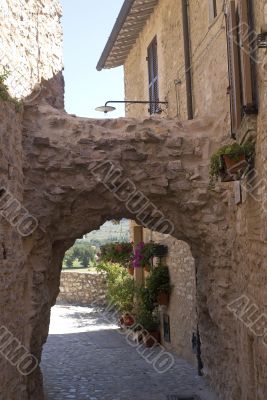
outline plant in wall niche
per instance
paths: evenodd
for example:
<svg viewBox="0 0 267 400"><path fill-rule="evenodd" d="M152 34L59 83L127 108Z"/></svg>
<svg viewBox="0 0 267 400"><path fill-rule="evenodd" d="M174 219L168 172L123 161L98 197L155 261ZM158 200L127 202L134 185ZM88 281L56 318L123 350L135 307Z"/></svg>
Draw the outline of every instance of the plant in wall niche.
<svg viewBox="0 0 267 400"><path fill-rule="evenodd" d="M169 296L171 292L172 288L170 280L169 270L167 266L159 266L153 270L151 274L147 279L146 284L147 284L147 288L153 301L161 305L168 305L169 301Z"/></svg>
<svg viewBox="0 0 267 400"><path fill-rule="evenodd" d="M15 106L16 112L17 112L21 111L22 105L21 101L20 101L17 99L10 96L9 92L8 87L5 82L7 82L6 81L10 75L10 71L5 67L2 66L2 73L0 73L0 100L3 101L7 101L12 103L16 105Z"/></svg>
<svg viewBox="0 0 267 400"><path fill-rule="evenodd" d="M235 143L221 147L212 155L210 165L210 187L213 187L216 181L221 177L221 181L226 182L228 181L239 180L244 173L249 170L254 160L255 146L252 141L247 141L242 144Z"/></svg>

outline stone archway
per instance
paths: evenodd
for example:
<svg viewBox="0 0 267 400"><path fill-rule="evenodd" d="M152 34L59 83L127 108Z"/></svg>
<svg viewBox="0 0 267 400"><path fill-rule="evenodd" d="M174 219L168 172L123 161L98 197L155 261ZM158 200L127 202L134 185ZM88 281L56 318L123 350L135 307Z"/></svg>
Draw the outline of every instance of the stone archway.
<svg viewBox="0 0 267 400"><path fill-rule="evenodd" d="M23 293L20 298L24 312L22 317L19 310L12 315L13 321L19 321L18 325L24 345L39 359L48 333L50 309L55 302L58 293L62 260L65 252L79 236L97 228L109 217L139 219L149 228L171 234L176 238L189 244L197 264L198 274L197 282L199 323L202 339L202 356L208 372L217 386L228 381L229 388L235 387L235 372L224 371L224 356L233 357L224 330L229 318L225 312L226 296L232 295L218 288L216 278L222 276L226 283L231 281L227 270L222 274L219 267L230 264L232 241L235 235L229 231L225 190L208 191L208 166L211 153L220 145L222 136L214 118L183 122L176 120L155 118L142 120L123 119L113 120L94 120L72 116L49 105L45 100L26 106L23 121L23 138L21 149L23 160L23 205L38 220L38 226L31 236L25 237L21 243L21 269L23 273ZM6 390L4 397L13 400L19 392L22 400L29 399L43 399L41 377L39 369L29 376L23 377L11 369L3 379ZM232 339L235 335L234 328L230 328L228 334ZM11 379L13 383L13 392L6 383ZM216 369L212 370L215 359L217 364ZM145 207L140 206L144 201Z"/></svg>
<svg viewBox="0 0 267 400"><path fill-rule="evenodd" d="M211 118L191 122L163 119L147 119L140 121L127 119L109 120L94 120L74 117L58 110L43 102L37 105L29 106L25 114L23 147L25 154L24 174L25 178L25 194L24 203L38 220L38 228L33 235L32 246L28 255L28 261L33 272L31 307L32 329L30 341L31 350L40 357L42 345L46 339L48 331L50 306L54 304L58 291L62 258L66 250L76 238L87 232L97 228L109 217L118 218L140 218L148 227L171 233L175 237L188 243L197 262L199 270L198 287L200 328L202 323L203 336L206 340L203 344L205 362L205 344L209 343L211 331L218 328L207 311L207 303L213 295L208 283L209 277L207 258L211 261L211 250L216 239L217 245L223 240L218 233L218 226L225 224L226 207L221 201L222 193L208 191L208 167L210 154L221 143L216 122ZM150 202L144 212L140 212L148 198ZM41 395L33 389L34 399ZM205 330L209 321L209 332ZM136 199L129 203L130 198Z"/></svg>

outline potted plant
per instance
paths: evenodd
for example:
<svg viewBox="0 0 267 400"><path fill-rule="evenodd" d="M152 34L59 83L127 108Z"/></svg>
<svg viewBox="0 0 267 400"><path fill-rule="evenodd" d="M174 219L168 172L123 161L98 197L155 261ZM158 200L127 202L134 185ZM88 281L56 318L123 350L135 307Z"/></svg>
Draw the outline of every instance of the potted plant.
<svg viewBox="0 0 267 400"><path fill-rule="evenodd" d="M143 309L140 314L139 314L137 319L138 323L142 326L143 330L142 338L144 343L146 347L151 347L155 345L155 343L160 343L159 318L149 310L147 310Z"/></svg>
<svg viewBox="0 0 267 400"><path fill-rule="evenodd" d="M142 257L141 264L144 269L148 272L150 272L151 268L151 262L153 255L154 243L150 242L149 243L145 243L143 248L142 249L141 253Z"/></svg>
<svg viewBox="0 0 267 400"><path fill-rule="evenodd" d="M219 177L221 177L221 181L225 182L235 180L239 180L243 174L247 171L249 166L252 164L254 155L255 147L253 141L247 141L242 144L235 143L221 147L212 155L210 165L210 184L212 187Z"/></svg>
<svg viewBox="0 0 267 400"><path fill-rule="evenodd" d="M131 314L127 312L128 313L125 313L121 316L120 321L120 325L123 327L131 328L135 323L135 318Z"/></svg>
<svg viewBox="0 0 267 400"><path fill-rule="evenodd" d="M130 264L132 253L133 248L132 243L124 242L118 242L114 243L108 243L100 247L101 252L100 257L100 261L107 262L116 263L120 264L125 267L128 267Z"/></svg>
<svg viewBox="0 0 267 400"><path fill-rule="evenodd" d="M130 264L127 268L128 273L132 276L134 276L134 269Z"/></svg>
<svg viewBox="0 0 267 400"><path fill-rule="evenodd" d="M150 294L152 299L160 305L168 305L169 301L169 296L171 292L172 287L170 283L170 278L169 271L167 266L159 266L153 270L150 276L148 277L147 282L147 288Z"/></svg>
<svg viewBox="0 0 267 400"><path fill-rule="evenodd" d="M151 243L147 243L141 242L135 246L133 257L132 260L132 264L134 268L140 268L140 267L144 268L149 272L151 268L150 268L153 249L155 244Z"/></svg>

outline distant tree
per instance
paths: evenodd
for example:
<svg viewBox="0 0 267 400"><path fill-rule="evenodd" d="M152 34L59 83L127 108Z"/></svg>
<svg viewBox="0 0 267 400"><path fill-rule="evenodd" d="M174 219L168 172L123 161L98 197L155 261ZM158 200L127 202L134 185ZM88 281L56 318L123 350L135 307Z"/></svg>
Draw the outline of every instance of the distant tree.
<svg viewBox="0 0 267 400"><path fill-rule="evenodd" d="M87 267L90 261L94 259L95 257L96 252L94 247L87 243L76 243L75 245L68 250L65 254L63 264L67 266L66 267L70 268L73 266L73 262L77 259L80 263L82 267Z"/></svg>
<svg viewBox="0 0 267 400"><path fill-rule="evenodd" d="M73 261L72 266L74 268L81 268L82 266L82 265L79 259L77 258L76 257Z"/></svg>

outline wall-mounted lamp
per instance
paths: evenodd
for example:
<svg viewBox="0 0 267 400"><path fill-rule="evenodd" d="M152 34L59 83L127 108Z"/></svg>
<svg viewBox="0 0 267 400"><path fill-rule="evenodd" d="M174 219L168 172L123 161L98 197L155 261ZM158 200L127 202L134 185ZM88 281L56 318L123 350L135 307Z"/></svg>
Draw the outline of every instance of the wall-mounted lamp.
<svg viewBox="0 0 267 400"><path fill-rule="evenodd" d="M124 101L107 101L104 106L97 107L95 110L97 111L107 113L116 110L116 109L117 108L107 105L111 103L122 104L145 104L156 105L163 104L168 105L168 102L156 101L144 101L130 100L126 100ZM159 113L163 110L159 109L155 111L157 112L155 113Z"/></svg>

